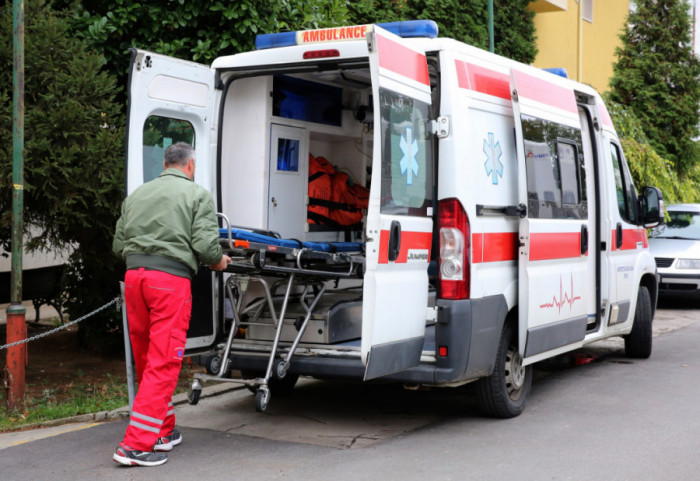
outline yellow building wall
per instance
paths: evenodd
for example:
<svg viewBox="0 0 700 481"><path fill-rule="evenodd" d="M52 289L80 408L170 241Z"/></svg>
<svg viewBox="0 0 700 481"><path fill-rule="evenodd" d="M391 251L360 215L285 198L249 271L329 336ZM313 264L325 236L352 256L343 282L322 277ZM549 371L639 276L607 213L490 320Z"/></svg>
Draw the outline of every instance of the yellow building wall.
<svg viewBox="0 0 700 481"><path fill-rule="evenodd" d="M593 21L580 20L579 0L566 0L566 9L559 8L546 11L541 8L530 7L536 12L534 23L536 29L538 54L533 65L540 68L565 67L570 78L591 85L600 92L608 91L610 78L613 74L613 65L616 61L615 48L622 45L619 36L624 28L629 10L630 0L593 0Z"/></svg>

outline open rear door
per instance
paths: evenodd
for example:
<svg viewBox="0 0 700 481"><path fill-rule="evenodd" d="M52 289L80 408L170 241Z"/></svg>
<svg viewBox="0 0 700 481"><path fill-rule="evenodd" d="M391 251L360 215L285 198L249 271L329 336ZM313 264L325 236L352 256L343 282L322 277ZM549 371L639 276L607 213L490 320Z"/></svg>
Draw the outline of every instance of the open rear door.
<svg viewBox="0 0 700 481"><path fill-rule="evenodd" d="M362 359L366 366L365 380L401 371L418 365L424 342L428 294L428 264L430 257L433 203L432 192L433 136L430 132L430 81L425 53L408 46L401 38L375 26L367 35L373 92L374 120L374 145L370 195L367 220L366 267L363 296Z"/></svg>
<svg viewBox="0 0 700 481"><path fill-rule="evenodd" d="M547 356L557 349L584 340L587 324L587 307L594 290L595 269L587 269L589 233L593 234L586 195L584 161L579 112L575 93L568 83L544 71L512 69L510 82L517 138L519 203L527 206L527 215L520 221L519 236L519 351L527 360L535 361L538 355Z"/></svg>
<svg viewBox="0 0 700 481"><path fill-rule="evenodd" d="M215 186L211 152L214 148L211 130L214 99L214 73L208 66L198 64L141 50L132 49L128 91L129 95L127 130L126 191L128 195L140 185L157 177L163 169L163 153L168 146L179 141L185 141L194 146L197 159L195 181L212 192ZM190 328L188 332L187 349L203 349L213 344L216 336L216 324L213 313L213 274L208 270L201 270L192 281L193 304Z"/></svg>

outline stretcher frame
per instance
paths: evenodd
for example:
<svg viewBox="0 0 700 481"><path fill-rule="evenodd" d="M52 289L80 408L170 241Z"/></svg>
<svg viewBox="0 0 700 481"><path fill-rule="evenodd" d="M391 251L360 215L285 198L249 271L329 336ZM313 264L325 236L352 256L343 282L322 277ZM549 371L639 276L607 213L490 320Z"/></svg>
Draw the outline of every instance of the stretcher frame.
<svg viewBox="0 0 700 481"><path fill-rule="evenodd" d="M230 274L224 284L225 294L231 304L233 319L216 374L195 374L187 400L193 405L198 402L204 382L227 382L245 384L251 391L255 390L255 407L258 412L265 412L271 396L270 379L283 380L287 374L292 360L316 307L326 291L328 281L359 276L365 259L358 242L356 250L348 250L354 247L342 242L345 252L334 252L334 248L319 251L308 246L321 244L295 241L296 247L290 247L288 241L269 236L267 244L259 233L249 236L244 234L253 230L239 227L233 229L225 214L217 214L227 226L221 230L226 236L219 240L232 259L224 272ZM274 337L265 373L262 378L244 379L227 377L229 357L238 329L255 324L265 307L271 318L274 329ZM288 306L293 299L301 304L306 314L290 347L280 347L280 341ZM243 300L247 291L252 284L258 284L263 288L264 296L243 306ZM275 300L283 302L279 311L275 307ZM270 279L278 279L272 284ZM278 293L283 287L283 294Z"/></svg>

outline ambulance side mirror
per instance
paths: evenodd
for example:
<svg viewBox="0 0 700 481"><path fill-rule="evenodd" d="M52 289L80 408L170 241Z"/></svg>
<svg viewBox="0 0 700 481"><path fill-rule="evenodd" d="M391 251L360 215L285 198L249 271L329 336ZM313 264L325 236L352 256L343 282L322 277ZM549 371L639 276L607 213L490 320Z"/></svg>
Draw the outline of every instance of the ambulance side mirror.
<svg viewBox="0 0 700 481"><path fill-rule="evenodd" d="M642 194L639 199L640 214L641 222L645 228L652 228L664 224L665 218L663 195L658 188L648 186L643 188Z"/></svg>

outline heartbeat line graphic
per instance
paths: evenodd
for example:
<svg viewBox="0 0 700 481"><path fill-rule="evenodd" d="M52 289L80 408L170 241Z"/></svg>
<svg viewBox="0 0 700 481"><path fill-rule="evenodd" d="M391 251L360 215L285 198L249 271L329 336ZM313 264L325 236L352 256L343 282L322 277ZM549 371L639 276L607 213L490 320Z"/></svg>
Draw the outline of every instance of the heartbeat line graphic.
<svg viewBox="0 0 700 481"><path fill-rule="evenodd" d="M569 297L569 294L563 291L563 285L562 280L560 275L560 288L559 299L555 294L553 297L551 303L545 303L538 306L541 308L551 308L556 306L560 312L563 305L568 304L570 309L575 301L580 300L582 296L574 296L573 274L571 274L571 297Z"/></svg>

